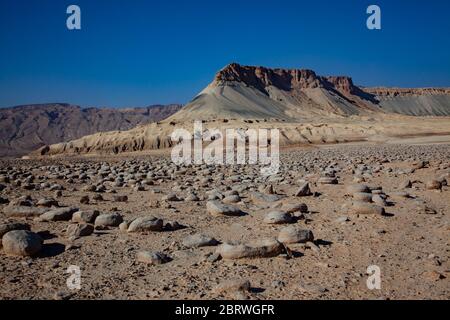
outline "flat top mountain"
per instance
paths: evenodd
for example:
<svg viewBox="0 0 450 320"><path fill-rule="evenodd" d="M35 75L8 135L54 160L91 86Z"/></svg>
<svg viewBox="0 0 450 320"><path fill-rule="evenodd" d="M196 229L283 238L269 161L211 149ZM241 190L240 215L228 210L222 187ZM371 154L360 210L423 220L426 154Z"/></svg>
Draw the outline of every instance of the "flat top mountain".
<svg viewBox="0 0 450 320"><path fill-rule="evenodd" d="M77 139L87 135L99 132L118 130L128 130L139 125L162 120L181 109L181 105L155 105L147 107L122 109L84 108L67 104L57 103L50 104L28 105L0 109L0 156L17 156L26 154L45 145Z"/></svg>
<svg viewBox="0 0 450 320"><path fill-rule="evenodd" d="M179 112L172 116L169 120L198 119L236 118L257 119L278 119L292 122L322 116L332 118L342 116L361 115L373 113L394 113L417 116L450 116L450 89L440 88L416 89L381 88L364 88L356 86L350 77L344 76L319 76L314 71L305 69L272 69L263 67L247 66L232 63L218 72L211 84L207 87Z"/></svg>
<svg viewBox="0 0 450 320"><path fill-rule="evenodd" d="M272 69L263 67L245 66L233 63L220 70L209 85L189 103L177 112L162 121L141 126L125 131L102 132L66 142L45 146L29 155L38 156L65 154L101 153L112 154L145 150L170 148L174 143L171 139L171 135L175 129L183 128L192 132L194 120L202 120L204 133L213 128L229 128L245 130L249 128L276 128L280 130L280 145L287 145L333 143L365 140L386 141L391 138L407 135L433 135L450 133L450 88L425 88L411 89L389 88L366 88L355 85L349 76L321 76L309 69ZM28 130L32 137L35 130Z"/></svg>

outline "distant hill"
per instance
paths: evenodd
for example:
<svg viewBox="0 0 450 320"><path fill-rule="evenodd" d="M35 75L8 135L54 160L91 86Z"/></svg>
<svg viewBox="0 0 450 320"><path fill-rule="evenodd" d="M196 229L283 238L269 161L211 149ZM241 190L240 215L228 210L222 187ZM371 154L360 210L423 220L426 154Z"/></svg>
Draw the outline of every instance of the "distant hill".
<svg viewBox="0 0 450 320"><path fill-rule="evenodd" d="M181 109L182 105L153 105L148 107L123 109L83 108L73 105L58 103L50 104L28 105L6 108L0 108L0 156L21 156L46 145L73 140L81 137L99 132L122 130L128 130L139 125L163 120Z"/></svg>

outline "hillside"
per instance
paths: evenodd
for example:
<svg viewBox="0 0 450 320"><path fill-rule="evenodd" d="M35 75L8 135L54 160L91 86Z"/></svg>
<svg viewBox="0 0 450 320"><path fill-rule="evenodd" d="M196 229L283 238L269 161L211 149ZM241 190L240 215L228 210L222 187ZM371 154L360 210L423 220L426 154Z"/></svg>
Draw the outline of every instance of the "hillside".
<svg viewBox="0 0 450 320"><path fill-rule="evenodd" d="M118 130L128 130L138 125L163 120L180 109L181 105L172 105L166 106L158 105L141 108L119 109L82 108L77 106L56 103L52 104L31 105L0 109L0 156L16 156L23 155L42 146L76 139L99 132Z"/></svg>
<svg viewBox="0 0 450 320"><path fill-rule="evenodd" d="M218 72L212 82L181 111L171 117L170 120L231 118L244 119L281 119L291 122L296 122L317 117L325 117L332 118L356 115L369 115L375 113L394 113L417 116L450 116L450 89L400 89L378 88L362 88L355 85L349 76L319 76L314 71L305 69L271 69L263 67L243 66L233 63Z"/></svg>
<svg viewBox="0 0 450 320"><path fill-rule="evenodd" d="M203 131L209 128L231 128L238 129L259 128L280 128L280 141L282 145L343 142L361 140L385 141L392 137L411 135L450 134L450 89L433 88L425 89L367 88L357 87L351 78L346 76L319 76L313 70L276 69L230 64L216 74L212 82L188 104L179 111L160 123L155 123L135 128L127 131L100 133L67 142L44 147L34 152L33 155L79 154L88 153L118 153L167 148L173 145L170 136L175 129L184 128L191 131L195 120L204 121Z"/></svg>

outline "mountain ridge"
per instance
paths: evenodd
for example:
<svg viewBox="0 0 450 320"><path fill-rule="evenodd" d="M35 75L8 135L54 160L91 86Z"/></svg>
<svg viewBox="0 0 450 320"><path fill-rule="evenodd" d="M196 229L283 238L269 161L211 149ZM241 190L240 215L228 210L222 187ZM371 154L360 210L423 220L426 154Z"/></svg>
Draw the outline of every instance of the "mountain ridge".
<svg viewBox="0 0 450 320"><path fill-rule="evenodd" d="M201 120L204 124L204 131L219 127L239 128L245 130L249 128L276 128L280 130L280 145L334 143L363 140L384 141L396 136L413 135L448 134L450 130L450 95L446 89L435 88L421 89L377 88L370 89L355 85L351 77L343 76L321 76L309 69L272 69L263 67L245 66L233 63L218 71L210 84L181 109L164 120L125 131L115 131L94 134L78 139L43 147L29 155L40 156L64 154L107 153L112 154L166 148L173 146L170 136L173 130L183 128L191 132L194 121Z"/></svg>
<svg viewBox="0 0 450 320"><path fill-rule="evenodd" d="M119 109L109 108L84 108L66 103L50 103L48 104L39 104L15 106L0 109L0 156L18 156L26 154L42 146L76 139L98 132L121 130L128 130L139 125L162 120L181 109L181 105L156 105L139 108L123 108Z"/></svg>
<svg viewBox="0 0 450 320"><path fill-rule="evenodd" d="M450 116L450 88L370 88L355 85L351 77L347 76L321 76L309 69L287 69L277 68L273 69L259 66L243 66L236 63L231 63L217 72L212 82L178 113L170 117L170 120L196 119L209 120L222 115L226 118L253 118L283 119L287 121L294 121L319 116L335 117L357 115L368 115L374 113L393 113L417 116ZM402 98L421 96L418 101L409 101Z"/></svg>

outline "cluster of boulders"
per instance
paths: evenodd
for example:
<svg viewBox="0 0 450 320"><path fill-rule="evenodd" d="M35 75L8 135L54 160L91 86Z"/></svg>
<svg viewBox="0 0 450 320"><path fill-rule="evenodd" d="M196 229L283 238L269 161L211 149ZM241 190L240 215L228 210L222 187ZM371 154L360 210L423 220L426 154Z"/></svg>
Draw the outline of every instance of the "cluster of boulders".
<svg viewBox="0 0 450 320"><path fill-rule="evenodd" d="M207 261L268 258L284 255L291 257L291 248L299 243L318 252L320 243L307 225L311 213L307 203L314 208L314 201L320 201L330 188L338 189L346 205L341 208L351 215L373 216L378 217L387 216L398 201L417 200L417 213L436 214L436 210L413 196L414 190L433 192L447 191L450 180L450 163L443 158L442 162L420 160L415 147L406 147L392 154L389 147L380 146L372 149L350 148L345 151L330 149L291 152L288 156L282 154L280 173L268 177L260 175L260 166L214 166L205 164L192 166L176 165L166 158L157 158L152 161L137 159L110 163L91 161L57 163L44 166L35 162L26 162L20 166L5 166L0 172L0 204L3 217L8 220L0 225L0 237L2 250L7 255L38 257L45 243L39 232L32 232L34 223L52 226L53 222L65 226L65 237L70 240L88 237L101 230L112 230L127 234L130 238L151 233L172 232L188 228L177 221L168 221L164 216L164 210L171 210L182 202L203 210L206 218L223 223L231 223L241 219L250 219L270 233L270 237L259 237L256 232L253 241L223 241L219 234L213 237L203 230L197 230L195 225L189 227L178 246L193 251L206 247L213 247ZM151 192L159 200L147 203L146 207L159 209L158 216L145 213L146 208L133 219L117 208L102 212L94 208L101 202L109 202L119 206L126 206L136 193ZM150 265L161 265L177 259L168 248L161 248L157 252L140 247L135 256L137 262ZM370 183L374 177L382 174L399 177L399 185L392 189ZM247 291L250 286L247 280L220 284L215 291L222 292L234 287L238 291ZM411 174L430 167L435 168L434 175L423 181L411 179ZM64 205L64 196L76 191L85 193L78 196L76 207ZM31 194L45 193L45 197L26 196L10 197L11 192L24 192ZM409 166L393 169L387 164L404 160ZM442 151L430 146L430 159L436 159ZM344 223L350 219L346 217L336 217L336 221Z"/></svg>

